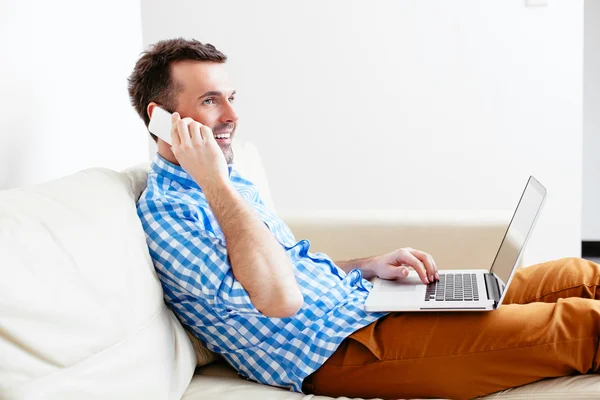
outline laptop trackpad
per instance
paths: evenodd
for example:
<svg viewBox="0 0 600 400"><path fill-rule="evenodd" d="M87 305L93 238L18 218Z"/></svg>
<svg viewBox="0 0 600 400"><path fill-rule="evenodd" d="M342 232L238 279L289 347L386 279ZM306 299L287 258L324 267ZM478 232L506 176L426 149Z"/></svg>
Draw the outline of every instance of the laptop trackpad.
<svg viewBox="0 0 600 400"><path fill-rule="evenodd" d="M392 280L381 280L380 282L379 290L383 292L412 292L416 290L419 285L425 286L418 277L411 277L409 274L409 277L398 281Z"/></svg>

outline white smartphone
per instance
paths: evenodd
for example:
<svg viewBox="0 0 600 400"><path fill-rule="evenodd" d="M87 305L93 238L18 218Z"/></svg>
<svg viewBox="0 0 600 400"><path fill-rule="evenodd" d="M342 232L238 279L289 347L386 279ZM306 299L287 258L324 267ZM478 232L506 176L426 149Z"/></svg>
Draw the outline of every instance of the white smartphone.
<svg viewBox="0 0 600 400"><path fill-rule="evenodd" d="M172 124L171 120L172 114L162 108L158 106L155 106L152 113L152 117L148 126L148 130L153 134L167 143L172 146L171 133L171 128Z"/></svg>

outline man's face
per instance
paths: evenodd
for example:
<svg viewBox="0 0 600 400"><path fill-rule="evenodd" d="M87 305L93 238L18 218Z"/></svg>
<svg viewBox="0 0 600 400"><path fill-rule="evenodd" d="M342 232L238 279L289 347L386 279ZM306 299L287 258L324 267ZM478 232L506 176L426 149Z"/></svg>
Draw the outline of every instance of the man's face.
<svg viewBox="0 0 600 400"><path fill-rule="evenodd" d="M171 76L174 84L180 87L177 96L177 110L182 118L189 117L211 128L218 144L223 152L229 165L233 160L233 155L231 144L237 124L238 118L233 108L235 92L231 83L224 63L189 61L182 61L171 64ZM166 147L170 153L170 147L164 143L162 149L159 142L159 152ZM230 134L228 138L216 138L218 136Z"/></svg>

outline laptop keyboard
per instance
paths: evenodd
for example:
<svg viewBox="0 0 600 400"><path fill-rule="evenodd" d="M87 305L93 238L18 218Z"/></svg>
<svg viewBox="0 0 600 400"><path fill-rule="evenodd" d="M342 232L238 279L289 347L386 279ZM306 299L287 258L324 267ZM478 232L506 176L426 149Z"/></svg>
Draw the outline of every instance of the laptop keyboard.
<svg viewBox="0 0 600 400"><path fill-rule="evenodd" d="M468 273L443 273L439 272L439 281L427 285L425 296L425 301L479 301L479 295L476 277L476 274Z"/></svg>

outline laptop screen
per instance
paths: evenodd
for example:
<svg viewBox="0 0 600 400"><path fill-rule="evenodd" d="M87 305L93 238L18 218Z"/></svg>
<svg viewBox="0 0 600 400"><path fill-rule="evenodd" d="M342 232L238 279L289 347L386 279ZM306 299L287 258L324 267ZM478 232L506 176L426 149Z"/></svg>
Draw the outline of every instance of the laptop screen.
<svg viewBox="0 0 600 400"><path fill-rule="evenodd" d="M500 288L502 293L511 273L517 262L524 246L532 230L546 194L546 190L534 177L530 177L511 221L508 227L495 259L490 270L491 273L495 273L505 284Z"/></svg>

